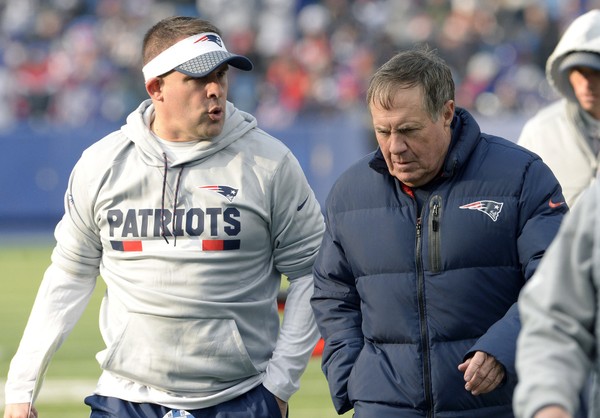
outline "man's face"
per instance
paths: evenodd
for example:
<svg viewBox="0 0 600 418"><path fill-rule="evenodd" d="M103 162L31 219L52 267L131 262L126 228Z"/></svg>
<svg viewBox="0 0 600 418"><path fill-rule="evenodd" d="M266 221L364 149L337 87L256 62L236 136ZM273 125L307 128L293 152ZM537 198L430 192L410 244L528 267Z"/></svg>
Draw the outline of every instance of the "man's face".
<svg viewBox="0 0 600 418"><path fill-rule="evenodd" d="M444 109L436 121L432 121L429 114L424 110L422 91L421 86L399 89L395 97L392 107L388 110L375 103L369 105L377 141L382 152L391 175L410 187L417 187L425 185L437 175L443 164L451 139L451 133L450 126L454 112L454 102L450 100L444 105Z"/></svg>
<svg viewBox="0 0 600 418"><path fill-rule="evenodd" d="M596 119L600 119L600 71L585 67L574 67L569 74L569 80L574 91L576 97L581 107Z"/></svg>
<svg viewBox="0 0 600 418"><path fill-rule="evenodd" d="M204 140L214 138L220 134L224 126L228 85L227 75L228 65L224 64L203 78L194 78L179 72L174 71L162 77L161 94L161 101L157 109L157 134L163 138L176 141Z"/></svg>

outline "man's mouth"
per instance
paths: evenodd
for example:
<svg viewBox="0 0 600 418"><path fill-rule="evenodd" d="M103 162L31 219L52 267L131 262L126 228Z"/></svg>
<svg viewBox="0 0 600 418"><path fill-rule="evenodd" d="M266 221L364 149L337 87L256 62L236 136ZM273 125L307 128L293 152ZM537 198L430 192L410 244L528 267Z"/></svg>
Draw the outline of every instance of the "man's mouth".
<svg viewBox="0 0 600 418"><path fill-rule="evenodd" d="M209 110L208 114L210 119L214 121L218 121L222 119L223 115L223 111L221 107L216 107L209 109Z"/></svg>

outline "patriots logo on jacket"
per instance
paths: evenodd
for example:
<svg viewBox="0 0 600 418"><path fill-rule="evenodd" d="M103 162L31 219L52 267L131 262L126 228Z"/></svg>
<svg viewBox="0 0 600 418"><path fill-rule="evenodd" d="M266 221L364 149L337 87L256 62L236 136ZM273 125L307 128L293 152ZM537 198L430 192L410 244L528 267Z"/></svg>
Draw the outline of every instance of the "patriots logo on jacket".
<svg viewBox="0 0 600 418"><path fill-rule="evenodd" d="M229 186L217 185L208 185L206 186L199 186L199 188L213 191L218 193L222 195L227 198L231 203L237 194L239 189L233 188Z"/></svg>
<svg viewBox="0 0 600 418"><path fill-rule="evenodd" d="M482 200L460 206L459 209L464 209L477 210L486 214L495 222L498 218L502 208L503 203L490 200Z"/></svg>

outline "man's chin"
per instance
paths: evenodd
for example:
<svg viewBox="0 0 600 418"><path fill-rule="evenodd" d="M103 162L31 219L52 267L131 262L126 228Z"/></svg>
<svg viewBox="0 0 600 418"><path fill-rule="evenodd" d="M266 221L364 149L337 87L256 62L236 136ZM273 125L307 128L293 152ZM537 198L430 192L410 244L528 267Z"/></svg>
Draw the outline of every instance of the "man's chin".
<svg viewBox="0 0 600 418"><path fill-rule="evenodd" d="M396 173L395 175L393 174L397 179L405 185L411 187L411 188L418 187L421 185L418 181L419 179L412 176L408 176Z"/></svg>
<svg viewBox="0 0 600 418"><path fill-rule="evenodd" d="M223 129L223 124L211 124L211 125L204 128L199 131L200 137L204 140L209 140L214 138L218 136L222 133Z"/></svg>
<svg viewBox="0 0 600 418"><path fill-rule="evenodd" d="M600 120L600 105L598 102L594 101L593 103L588 101L588 102L581 104L581 107L589 114L596 119Z"/></svg>
<svg viewBox="0 0 600 418"><path fill-rule="evenodd" d="M396 171L391 174L405 185L410 187L415 188L423 186L433 179L434 176L420 175L417 173L412 173L400 172Z"/></svg>

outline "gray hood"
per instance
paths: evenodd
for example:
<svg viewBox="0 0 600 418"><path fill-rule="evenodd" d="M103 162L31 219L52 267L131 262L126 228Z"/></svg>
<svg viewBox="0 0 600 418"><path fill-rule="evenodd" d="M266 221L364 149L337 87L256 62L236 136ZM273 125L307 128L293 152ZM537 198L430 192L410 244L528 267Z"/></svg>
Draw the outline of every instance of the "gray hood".
<svg viewBox="0 0 600 418"><path fill-rule="evenodd" d="M558 92L562 96L571 101L576 101L572 88L568 80L568 76L567 72L559 71L560 66L567 55L575 51L600 53L600 10L594 9L580 16L572 22L563 35L552 53L548 59L546 65L546 75L549 82Z"/></svg>

